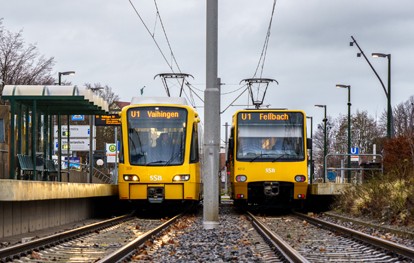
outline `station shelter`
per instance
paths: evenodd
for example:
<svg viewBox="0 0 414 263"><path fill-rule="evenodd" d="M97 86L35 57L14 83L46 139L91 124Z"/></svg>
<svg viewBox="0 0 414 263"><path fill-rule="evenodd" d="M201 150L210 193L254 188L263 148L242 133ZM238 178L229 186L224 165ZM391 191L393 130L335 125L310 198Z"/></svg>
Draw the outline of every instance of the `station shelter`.
<svg viewBox="0 0 414 263"><path fill-rule="evenodd" d="M21 179L21 169L30 167L29 175L31 180L46 180L40 177L40 170L47 169L44 165L39 166L39 160L43 163L50 162L52 158L54 146L54 124L56 123L58 128L57 133L58 138L57 147L58 160L61 160L62 154L62 136L61 129L62 125L61 116L67 115L69 121L69 115L99 115L108 114L109 111L108 104L103 98L93 93L90 89L73 86L52 85L48 86L38 85L5 85L3 90L2 99L10 101L10 127L8 136L9 138L9 179ZM56 166L58 176L57 180L61 181L61 161L58 161ZM70 147L68 132L67 136L68 146ZM20 163L22 162L32 163L30 165ZM71 149L64 149L69 152ZM68 120L68 130L70 131ZM92 134L92 124L90 132ZM23 156L27 159L19 158Z"/></svg>

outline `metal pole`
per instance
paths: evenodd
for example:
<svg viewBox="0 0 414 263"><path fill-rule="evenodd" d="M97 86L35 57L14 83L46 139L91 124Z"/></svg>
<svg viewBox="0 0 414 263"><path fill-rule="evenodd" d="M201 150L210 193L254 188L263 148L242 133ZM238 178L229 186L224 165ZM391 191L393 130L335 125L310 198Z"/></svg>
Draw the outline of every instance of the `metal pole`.
<svg viewBox="0 0 414 263"><path fill-rule="evenodd" d="M70 171L70 115L67 115L67 169L68 171L67 176L67 180L69 183Z"/></svg>
<svg viewBox="0 0 414 263"><path fill-rule="evenodd" d="M228 128L229 124L226 122L224 126L225 126L225 158L227 158L228 150ZM225 174L225 183L224 190L227 195L228 193L228 183L227 168L227 164L225 167L226 176Z"/></svg>
<svg viewBox="0 0 414 263"><path fill-rule="evenodd" d="M114 134L115 140L114 139L115 143L115 148L116 146L115 155L115 164L113 178L113 183L115 184L117 183L118 171L118 151L117 134L117 126L115 126L115 132L114 130L115 136Z"/></svg>
<svg viewBox="0 0 414 263"><path fill-rule="evenodd" d="M310 182L313 182L314 167L313 164L313 147L311 144L310 151ZM310 137L313 144L313 117L310 116L306 117L310 119Z"/></svg>
<svg viewBox="0 0 414 263"><path fill-rule="evenodd" d="M218 0L207 0L206 7L207 7L206 20L206 76L205 103L205 111L204 122L206 128L204 138L204 155L205 161L203 165L203 187L204 191L203 212L203 223L204 229L212 229L217 228L219 224L218 219L218 202L219 198L218 187L218 168L220 133L220 95L219 84L217 80L217 68L218 14Z"/></svg>
<svg viewBox="0 0 414 263"><path fill-rule="evenodd" d="M93 121L94 115L89 115L89 124L90 128L89 129L90 133L89 144L89 171L87 181L88 183L92 183L93 164Z"/></svg>
<svg viewBox="0 0 414 263"><path fill-rule="evenodd" d="M351 169L350 171L351 165L351 155L350 157L351 151L351 86L348 86L348 161L347 159L349 169L347 173L348 181L349 183L351 179Z"/></svg>
<svg viewBox="0 0 414 263"><path fill-rule="evenodd" d="M394 136L393 121L393 116L391 104L391 54L389 54L387 55L388 61L388 87L387 106L387 134L388 138L392 138Z"/></svg>
<svg viewBox="0 0 414 263"><path fill-rule="evenodd" d="M58 129L57 127L58 139L58 181L60 182L62 181L61 174L62 166L61 168L62 159L61 161L62 155L62 138L61 121L61 117L60 112L57 117L57 123Z"/></svg>
<svg viewBox="0 0 414 263"><path fill-rule="evenodd" d="M326 105L324 105L324 140L324 149L323 166L323 181L325 184L326 180L326 164L327 146L327 112Z"/></svg>

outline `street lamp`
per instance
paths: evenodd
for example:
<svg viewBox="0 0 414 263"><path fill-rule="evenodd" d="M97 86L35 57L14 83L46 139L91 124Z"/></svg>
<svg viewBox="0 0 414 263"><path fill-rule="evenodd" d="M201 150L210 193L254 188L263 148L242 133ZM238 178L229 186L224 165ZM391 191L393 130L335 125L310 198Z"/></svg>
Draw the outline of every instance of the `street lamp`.
<svg viewBox="0 0 414 263"><path fill-rule="evenodd" d="M361 53L357 53L357 57L361 57L361 55L364 57L370 67L371 68L378 79L384 91L387 98L387 137L391 139L392 133L392 128L391 130L392 124L391 125L392 120L391 97L391 74L390 76L391 68L391 54L376 53L372 53L373 58L374 57L388 57L389 66L388 69L388 92L386 89L384 84L382 80L361 48L354 37L352 36L351 35L352 41L351 43L350 41L350 46L356 45L360 52Z"/></svg>
<svg viewBox="0 0 414 263"><path fill-rule="evenodd" d="M392 114L391 99L391 54L376 53L372 53L372 57L376 58L379 57L383 57L381 58L387 57L388 59L388 86L386 94L387 100L387 137L390 138L394 135L393 132L393 124L392 126L393 120Z"/></svg>
<svg viewBox="0 0 414 263"><path fill-rule="evenodd" d="M66 71L64 72L58 72L58 85L61 85L61 76L64 75L74 75L75 73L75 71Z"/></svg>
<svg viewBox="0 0 414 263"><path fill-rule="evenodd" d="M323 165L323 181L325 184L325 176L326 164L327 146L327 109L326 105L315 105L315 107L325 108L324 109L324 120L323 118L324 126L324 148Z"/></svg>
<svg viewBox="0 0 414 263"><path fill-rule="evenodd" d="M350 85L336 84L336 87L339 88L347 88L348 90L348 133L348 149L347 156L348 169L347 173L348 181L349 183L351 179L351 170L350 172L351 164L351 160L350 156L351 152L351 87Z"/></svg>
<svg viewBox="0 0 414 263"><path fill-rule="evenodd" d="M94 115L89 115L89 135L89 172L87 180L88 183L92 183L93 165L93 139L94 129ZM92 91L94 93L96 93L105 88L101 87L89 87L88 89ZM115 142L116 144L116 140L115 138Z"/></svg>
<svg viewBox="0 0 414 263"><path fill-rule="evenodd" d="M310 150L310 182L313 182L314 167L313 162L313 147L311 144L310 149L308 145L308 147ZM310 136L312 142L313 140L313 118L312 116L308 116L305 118L310 119Z"/></svg>

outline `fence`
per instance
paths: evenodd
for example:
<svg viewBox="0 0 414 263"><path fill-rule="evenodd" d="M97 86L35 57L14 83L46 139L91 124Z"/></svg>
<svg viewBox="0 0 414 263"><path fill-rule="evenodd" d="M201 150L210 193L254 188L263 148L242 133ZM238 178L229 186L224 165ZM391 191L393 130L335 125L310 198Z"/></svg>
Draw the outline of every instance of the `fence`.
<svg viewBox="0 0 414 263"><path fill-rule="evenodd" d="M362 183L366 179L374 176L378 173L383 173L383 156L379 154L360 154L356 155L350 154L327 154L325 158L325 169L324 176L326 182L347 183ZM351 160L350 164L347 160Z"/></svg>

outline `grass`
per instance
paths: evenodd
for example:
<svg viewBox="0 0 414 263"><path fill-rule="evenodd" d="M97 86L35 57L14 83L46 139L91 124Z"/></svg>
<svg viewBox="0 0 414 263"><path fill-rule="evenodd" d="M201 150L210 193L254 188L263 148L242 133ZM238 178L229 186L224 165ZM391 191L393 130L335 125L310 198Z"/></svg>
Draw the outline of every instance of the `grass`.
<svg viewBox="0 0 414 263"><path fill-rule="evenodd" d="M393 172L378 176L367 181L363 184L350 186L343 195L337 197L334 203L334 209L340 212L349 214L355 216L366 216L390 224L410 226L414 226L414 171L412 170L403 176L399 173Z"/></svg>

